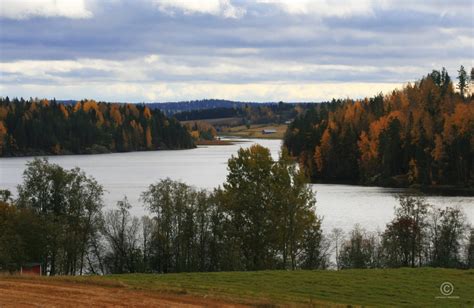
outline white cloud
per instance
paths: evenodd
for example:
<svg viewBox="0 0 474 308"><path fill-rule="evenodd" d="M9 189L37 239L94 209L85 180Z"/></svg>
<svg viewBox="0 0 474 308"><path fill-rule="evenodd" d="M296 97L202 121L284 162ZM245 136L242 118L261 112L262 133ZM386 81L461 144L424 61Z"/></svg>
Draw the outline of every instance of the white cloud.
<svg viewBox="0 0 474 308"><path fill-rule="evenodd" d="M11 19L26 19L34 17L61 17L77 19L84 18L89 18L93 16L92 12L87 9L84 0L1 0L0 5L0 17Z"/></svg>
<svg viewBox="0 0 474 308"><path fill-rule="evenodd" d="M461 63L467 66L472 62L473 35L471 15L473 7L472 0L422 0L418 1L400 0L258 0L200 0L0 0L0 25L3 35L0 39L0 95L69 98L91 97L104 100L131 101L182 100L212 97L254 101L285 100L325 100L334 97L358 97L390 90L397 84L415 80L433 69L446 67L453 76ZM39 32L37 20L23 20L20 24L2 18L24 19L40 17L92 18L92 11L96 20L71 20L64 27L64 20L53 18L42 20ZM175 18L163 18L163 13L174 14Z"/></svg>
<svg viewBox="0 0 474 308"><path fill-rule="evenodd" d="M64 82L79 81L85 76L80 74L82 70L89 72L90 80L100 80L104 82L111 82L116 81L131 82L135 81L152 82L158 80L170 80L176 82L194 81L227 82L240 82L256 81L264 83L268 82L321 81L317 76L324 76L325 80L332 80L345 81L340 76L350 76L379 74L383 71L394 73L400 76L410 76L419 77L426 71L424 67L402 66L386 66L382 67L366 65L319 64L290 60L284 60L262 59L257 56L251 57L236 58L232 57L178 56L152 54L146 56L122 61L84 58L73 60L24 60L8 62L0 62L0 81L4 82L32 78L43 82L48 81Z"/></svg>
<svg viewBox="0 0 474 308"><path fill-rule="evenodd" d="M335 16L342 17L354 15L368 14L372 14L372 1L366 0L317 0L319 1L311 0L258 0L259 3L272 4L277 6L288 14L301 15L310 14L320 16Z"/></svg>
<svg viewBox="0 0 474 308"><path fill-rule="evenodd" d="M447 1L439 0L419 0L417 1L407 0L312 0L257 0L257 2L262 3L275 5L288 14L299 15L307 15L309 14L317 16L329 17L333 16L340 17L347 17L355 15L367 15L372 16L377 9L382 10L400 9L435 14L442 16L446 15L467 14L472 13L473 7L472 1L460 0Z"/></svg>
<svg viewBox="0 0 474 308"><path fill-rule="evenodd" d="M26 61L0 62L0 80L2 85L0 95L4 96L43 97L62 99L81 98L85 95L90 98L111 101L168 101L210 98L220 98L245 101L321 101L336 98L372 96L380 92L389 92L402 83L380 82L329 82L305 80L293 80L284 74L297 74L308 72L327 75L333 72L372 73L377 72L378 68L369 66L323 65L316 65L287 62L266 61L259 63L220 58L217 63L204 61L199 67L182 61L180 65L175 64L179 59L155 54L140 58L124 61L118 61L95 59L86 59L55 61ZM230 75L236 76L245 75L254 77L253 81L238 83L231 79L223 80ZM91 76L84 78L79 71L92 69L98 72L110 73L106 76ZM413 70L409 67L397 67L392 70ZM204 76L203 80L196 80L194 76ZM165 78L159 80L155 79L156 74ZM273 79L273 75L281 78ZM391 69L385 66L386 71Z"/></svg>
<svg viewBox="0 0 474 308"><path fill-rule="evenodd" d="M436 14L441 16L448 15L461 15L466 14L471 16L474 11L474 3L470 0L453 0L449 1L439 0L418 1L404 0L397 0L399 1L391 0L384 0L387 1L385 8L403 7L415 11Z"/></svg>
<svg viewBox="0 0 474 308"><path fill-rule="evenodd" d="M163 12L170 14L174 14L175 10L179 10L187 14L193 14L197 13L202 14L207 14L224 17L225 18L239 18L243 16L246 12L244 8L235 6L228 0L205 0L207 1L199 0L153 0L154 4Z"/></svg>
<svg viewBox="0 0 474 308"><path fill-rule="evenodd" d="M33 84L5 85L1 88L1 95L48 98L65 99L81 99L86 97L98 100L126 102L141 102L189 100L207 98L215 98L245 101L261 102L278 101L296 102L300 101L313 102L325 101L334 98L359 98L375 95L381 92L387 93L403 84L397 83L299 83L248 83L244 84L224 83L177 83L169 82L133 83L123 82L101 83L82 80L84 81L61 85L37 85Z"/></svg>

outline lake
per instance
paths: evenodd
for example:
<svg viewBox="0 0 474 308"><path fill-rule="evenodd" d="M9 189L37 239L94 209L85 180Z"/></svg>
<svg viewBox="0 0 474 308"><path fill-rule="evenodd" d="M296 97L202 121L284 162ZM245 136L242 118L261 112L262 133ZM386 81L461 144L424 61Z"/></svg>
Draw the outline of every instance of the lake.
<svg viewBox="0 0 474 308"><path fill-rule="evenodd" d="M211 189L223 183L227 174L227 161L231 156L236 154L240 147L247 147L255 143L270 148L273 158L277 159L281 144L281 140L258 139L260 140L247 140L226 146L205 146L194 149L174 151L154 151L91 155L49 156L50 162L58 164L65 168L79 167L89 175L93 176L106 190L104 201L107 206L112 206L125 195L133 205L132 211L134 215L141 216L147 213L139 201L140 194L146 189L148 185L167 177L201 188ZM394 195L404 190L398 189L346 185L316 184L312 186L317 195L317 214L323 217L323 229L327 232L336 226L348 232L357 222L366 229L372 231L383 230L385 226L393 217L393 210L397 203ZM32 159L30 156L19 158L0 158L0 188L9 190L16 194L16 186L22 182L22 174L26 162ZM470 223L474 222L474 197L428 196L427 201L438 207L459 207L463 209Z"/></svg>

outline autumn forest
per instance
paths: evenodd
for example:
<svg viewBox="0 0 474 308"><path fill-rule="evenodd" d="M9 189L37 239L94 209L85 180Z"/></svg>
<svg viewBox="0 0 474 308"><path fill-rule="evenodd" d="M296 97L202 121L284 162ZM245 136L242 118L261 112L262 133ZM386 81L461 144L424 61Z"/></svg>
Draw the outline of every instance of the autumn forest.
<svg viewBox="0 0 474 308"><path fill-rule="evenodd" d="M216 118L243 116L241 121L246 124L285 120L292 116L294 120L288 127L283 143L313 182L331 182L378 185L394 187L451 185L469 187L473 184L473 151L474 111L473 96L469 94L469 77L461 66L456 86L444 68L440 71L434 71L413 84L408 84L387 94L359 100L348 99L316 104L282 104L255 106L242 105L226 108L207 109L167 116L158 109L150 108L143 104L125 104L96 102L92 100L84 100L73 103L61 103L51 100L0 98L0 156L19 156L35 154L73 154L119 152L143 150L180 149L194 147L197 139L213 140L217 135L217 130L210 124L200 119L206 114ZM195 119L200 120L183 125L176 119Z"/></svg>
<svg viewBox="0 0 474 308"><path fill-rule="evenodd" d="M158 110L152 110L144 105L99 103L92 100L79 101L73 105L58 103L56 101L15 99L11 100L7 97L0 100L0 152L1 156L19 156L37 154L71 154L94 153L121 152L144 150L175 149L190 148L194 146L192 139L185 128L175 118L168 118Z"/></svg>
<svg viewBox="0 0 474 308"><path fill-rule="evenodd" d="M461 67L458 86L460 92L456 92L452 81L446 70L434 71L416 82L387 94L361 100L340 100L316 105L301 116L296 118L287 131L284 142L290 151L298 160L312 181L323 182L342 182L390 186L431 185L443 185L448 184L466 186L472 186L474 167L473 153L474 137L474 97L466 94L466 72Z"/></svg>
<svg viewBox="0 0 474 308"><path fill-rule="evenodd" d="M200 118L207 113L219 118L221 112L244 115L240 120L250 126L251 122L284 121L293 114L294 119L288 126L278 158L273 157L270 149L257 144L240 149L227 160L225 182L213 189L201 189L167 177L152 183L140 194L139 202L152 215L134 216L133 205L125 195L114 205L104 203L105 187L79 168L66 169L43 158L27 162L16 196L9 189L0 189L0 269L14 273L24 264L33 261L41 262L44 275L62 275L270 270L426 267L472 268L474 264L474 232L463 209L451 205L441 208L429 203L416 189L399 194L392 218L378 232L369 232L358 224L346 233L339 228L323 232L324 217L319 215L316 194L309 182L362 184L393 187L432 188L448 187L472 194L473 176L474 98L460 72L457 90L445 69L428 74L419 81L387 94L359 100L346 99L316 104L276 104L264 106L239 106L242 110L227 111L221 108L213 111L185 112L187 121L179 122L179 114L167 116L161 111L142 104L105 103L86 100L70 103L33 99L28 100L3 98L0 102L1 156L60 154L83 154L193 148L199 140L217 140L220 128ZM194 164L187 164L184 172L193 173Z"/></svg>

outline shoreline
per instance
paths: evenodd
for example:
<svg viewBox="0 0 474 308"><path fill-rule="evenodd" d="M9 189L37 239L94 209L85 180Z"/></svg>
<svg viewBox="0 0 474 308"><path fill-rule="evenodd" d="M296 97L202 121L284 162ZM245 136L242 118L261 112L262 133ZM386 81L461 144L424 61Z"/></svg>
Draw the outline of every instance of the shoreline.
<svg viewBox="0 0 474 308"><path fill-rule="evenodd" d="M30 158L50 156L54 157L58 156L77 156L96 155L117 154L132 153L141 152L145 152L176 151L180 151L196 149L197 148L197 144L190 148L180 148L172 149L174 148L158 149L145 149L130 151L116 151L88 153L88 152L81 153L77 153L67 152L57 154L53 153L45 152L30 152L23 154L17 154L9 156L0 156L0 159L21 158L25 158L32 157Z"/></svg>
<svg viewBox="0 0 474 308"><path fill-rule="evenodd" d="M355 183L340 181L334 181L330 182L309 182L309 184L316 185L344 185L356 187L363 187L384 188L398 190L404 190L405 192L424 195L425 194L435 196L455 196L474 197L474 188L470 187L466 187L451 185L442 185L436 186L432 185L428 186L397 186L377 185L373 185L369 184L365 185L360 183Z"/></svg>

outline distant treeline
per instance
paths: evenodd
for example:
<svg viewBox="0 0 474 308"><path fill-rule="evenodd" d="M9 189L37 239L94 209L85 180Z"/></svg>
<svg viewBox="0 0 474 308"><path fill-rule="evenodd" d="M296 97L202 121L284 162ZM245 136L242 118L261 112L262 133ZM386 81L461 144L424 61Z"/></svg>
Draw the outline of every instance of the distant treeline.
<svg viewBox="0 0 474 308"><path fill-rule="evenodd" d="M203 109L199 109L181 112L174 114L174 117L181 121L212 119L235 117L238 117L242 119L242 124L255 124L278 123L282 123L294 119L296 115L302 112L304 108L308 108L307 104L294 104L279 102L281 103L263 104L241 104L231 108L224 107Z"/></svg>
<svg viewBox="0 0 474 308"><path fill-rule="evenodd" d="M223 109L237 109L242 108L246 106L269 106L277 104L273 102L264 103L248 102L244 102L234 101L219 99L204 99L200 100L184 101L173 102L151 103L146 104L152 109L158 109L168 115L172 115L176 113L184 112L188 111L208 109L214 109L218 108Z"/></svg>
<svg viewBox="0 0 474 308"><path fill-rule="evenodd" d="M70 275L86 273L171 272L242 270L254 270L278 268L317 268L326 266L323 251L320 246L322 239L319 219L314 212L315 198L304 178L287 155L283 155L277 162L273 161L269 150L260 146L239 150L238 156L229 160L229 174L223 186L213 191L199 190L182 183L166 179L151 185L142 195L142 201L153 216L140 218L134 217L129 212L131 206L126 198L117 203L117 208L102 212L103 187L78 169L66 170L45 160L36 159L28 163L24 175L24 181L18 188L18 199L12 200L8 191L0 193L0 269L16 270L22 264L29 262L42 262L44 273Z"/></svg>
<svg viewBox="0 0 474 308"><path fill-rule="evenodd" d="M0 191L0 271L16 271L23 263L40 262L45 275L66 275L146 272L155 273L209 271L237 271L276 269L321 269L333 266L339 269L358 268L416 267L423 266L470 268L474 267L474 230L467 223L464 214L457 208L436 209L419 197L401 196L394 218L381 233L369 233L357 226L347 235L337 228L329 234L323 234L315 205L316 199L303 174L284 151L278 161L273 161L268 149L255 145L248 149L242 149L228 161L229 173L223 186L212 191L200 190L179 182L165 179L151 185L141 196L141 200L152 216L134 217L130 212L131 206L126 198L118 202L116 207L103 211L103 187L78 169L66 170L45 160L36 159L28 163L23 175L24 181L18 188L18 197L13 201L8 191ZM329 256L336 254L336 263L331 262Z"/></svg>
<svg viewBox="0 0 474 308"><path fill-rule="evenodd" d="M455 92L452 81L446 70L434 71L414 84L409 84L384 96L380 94L370 99L356 100L347 99L314 105L292 123L287 131L284 142L292 155L298 158L300 164L312 181L360 183L393 186L424 185L456 185L473 187L474 183L474 96L469 93L469 79L463 67L460 68L457 86L460 92Z"/></svg>
<svg viewBox="0 0 474 308"><path fill-rule="evenodd" d="M175 118L181 121L199 120L208 119L226 118L233 117L243 117L244 113L243 109L239 108L230 108L220 107L218 108L204 109L185 111L174 114Z"/></svg>
<svg viewBox="0 0 474 308"><path fill-rule="evenodd" d="M152 110L158 109L166 115L170 117L174 117L181 121L223 118L234 117L242 117L246 122L253 121L256 123L263 123L271 121L281 121L292 120L297 113L311 106L316 103L303 102L299 103L267 102L260 103L252 102L244 102L216 99L204 99L200 100L156 103L146 103L145 105ZM78 102L74 100L59 100L56 102L66 105L74 105ZM269 119L265 115L269 109L274 113ZM122 105L125 103L114 103Z"/></svg>
<svg viewBox="0 0 474 308"><path fill-rule="evenodd" d="M0 99L0 156L10 156L40 154L51 154L120 152L141 150L190 148L194 146L193 140L188 132L177 120L168 118L158 110L153 110L143 105L103 103L98 103L92 100L85 100L71 104L61 104L54 101L31 99L27 101L20 99L11 100L7 97Z"/></svg>

